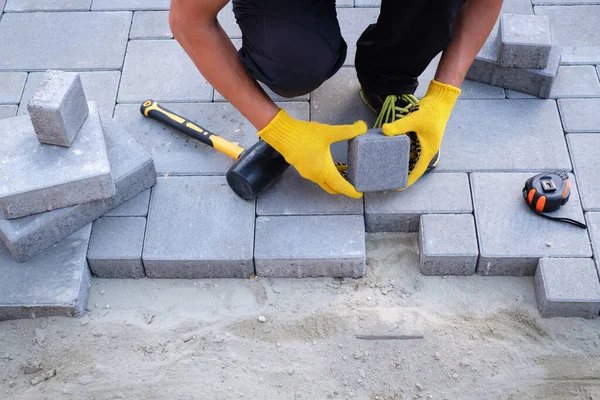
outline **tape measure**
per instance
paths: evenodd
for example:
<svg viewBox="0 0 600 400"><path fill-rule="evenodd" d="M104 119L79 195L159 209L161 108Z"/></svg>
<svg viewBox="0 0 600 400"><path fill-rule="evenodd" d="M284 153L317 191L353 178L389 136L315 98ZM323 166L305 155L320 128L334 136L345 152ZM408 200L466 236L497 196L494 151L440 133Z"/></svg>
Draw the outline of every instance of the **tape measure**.
<svg viewBox="0 0 600 400"><path fill-rule="evenodd" d="M532 210L542 217L552 220L562 222L569 223L584 229L588 228L585 224L568 218L558 217L553 217L543 213L558 211L557 210L568 202L571 194L571 185L569 177L567 173L562 171L550 172L541 173L532 177L527 180L523 189L523 196L526 202Z"/></svg>

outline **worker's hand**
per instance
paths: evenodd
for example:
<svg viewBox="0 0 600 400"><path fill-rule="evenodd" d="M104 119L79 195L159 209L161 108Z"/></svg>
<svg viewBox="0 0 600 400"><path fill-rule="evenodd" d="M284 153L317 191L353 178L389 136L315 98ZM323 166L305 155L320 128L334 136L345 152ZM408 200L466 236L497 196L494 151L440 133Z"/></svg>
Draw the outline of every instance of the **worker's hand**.
<svg viewBox="0 0 600 400"><path fill-rule="evenodd" d="M432 80L426 94L418 103L410 114L394 122L382 125L383 133L388 136L392 136L414 132L418 139L420 147L420 154L416 163L409 175L407 187L410 186L424 174L430 162L439 150L446 125L457 98L461 92L459 88Z"/></svg>
<svg viewBox="0 0 600 400"><path fill-rule="evenodd" d="M358 121L351 125L332 126L315 122L308 122L297 120L289 116L285 110L281 109L274 118L265 128L258 132L258 135L276 150L283 155L287 162L294 166L301 176L316 183L331 194L341 194L358 199L363 195L340 175L334 163L330 150L330 144L340 141L348 140L365 133L367 129L365 122Z"/></svg>

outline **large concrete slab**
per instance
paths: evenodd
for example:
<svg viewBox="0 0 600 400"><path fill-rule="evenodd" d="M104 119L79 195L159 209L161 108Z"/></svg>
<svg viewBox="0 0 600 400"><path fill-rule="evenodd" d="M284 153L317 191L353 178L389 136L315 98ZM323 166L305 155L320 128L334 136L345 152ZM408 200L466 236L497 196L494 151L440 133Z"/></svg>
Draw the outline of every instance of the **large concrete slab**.
<svg viewBox="0 0 600 400"><path fill-rule="evenodd" d="M459 100L456 105L450 118L441 147L441 157L437 171L538 171L552 169L571 170L571 165L558 112L555 101L547 100Z"/></svg>
<svg viewBox="0 0 600 400"><path fill-rule="evenodd" d="M5 218L17 218L94 200L108 198L116 193L106 148L102 125L95 104L89 103L90 114L70 148L40 144L34 131L29 115L0 121L0 157L3 161L0 165L0 211Z"/></svg>
<svg viewBox="0 0 600 400"><path fill-rule="evenodd" d="M301 177L294 168L288 168L284 174L267 190L257 198L257 215L261 216L270 215L331 215L345 214L363 215L363 199L354 199L341 195L332 195L326 192L318 185Z"/></svg>
<svg viewBox="0 0 600 400"><path fill-rule="evenodd" d="M199 72L187 54L175 40L136 40L129 42L118 96L118 102L132 102L141 103L148 99L159 101L175 101L179 102L202 101L212 101L212 88ZM152 55L152 64L149 68L148 55Z"/></svg>
<svg viewBox="0 0 600 400"><path fill-rule="evenodd" d="M169 10L170 0L94 0L92 6L92 11L107 10Z"/></svg>
<svg viewBox="0 0 600 400"><path fill-rule="evenodd" d="M150 194L152 190L148 189L136 196L130 200L104 214L104 216L109 217L143 217L147 216L149 206Z"/></svg>
<svg viewBox="0 0 600 400"><path fill-rule="evenodd" d="M160 177L152 192L142 259L148 276L152 278L247 278L254 273L253 257L255 206L254 202L243 201L230 189L224 177Z"/></svg>
<svg viewBox="0 0 600 400"><path fill-rule="evenodd" d="M18 104L21 100L21 98L27 77L27 72L6 72L4 73L0 73L0 104Z"/></svg>
<svg viewBox="0 0 600 400"><path fill-rule="evenodd" d="M22 70L73 69L82 70L105 69L120 69L122 65L132 16L130 12L93 13L87 12L44 12L42 13L5 13L0 21L0 52L3 56L0 60L0 70Z"/></svg>
<svg viewBox="0 0 600 400"><path fill-rule="evenodd" d="M534 7L535 13L539 15L545 15L549 17L552 30L553 43L563 47L563 55L562 62L565 64L596 64L600 63L600 36L597 31L597 26L600 25L600 5L592 5L588 6L538 6Z"/></svg>
<svg viewBox="0 0 600 400"><path fill-rule="evenodd" d="M112 119L121 73L118 71L95 71L93 72L81 72L79 73L87 100L95 102L103 120ZM18 115L28 115L27 104L42 80L44 73L42 72L29 73L23 94L21 103L18 111Z"/></svg>
<svg viewBox="0 0 600 400"><path fill-rule="evenodd" d="M522 190L527 179L535 173L473 173L471 177L474 209L479 243L480 255L477 272L484 275L530 276L534 274L539 259L545 257L564 258L577 257L584 258L591 257L592 253L588 234L586 230L569 224L548 220L537 215L528 207L522 195ZM569 218L583 222L583 214L577 184L571 174L571 199L558 211L550 215Z"/></svg>
<svg viewBox="0 0 600 400"><path fill-rule="evenodd" d="M73 234L37 257L24 264L17 263L6 248L0 243L0 320L47 317L52 316L80 316L85 313L88 291L90 284L90 274L86 260L86 256L92 224L89 225Z"/></svg>
<svg viewBox="0 0 600 400"><path fill-rule="evenodd" d="M20 12L43 11L89 11L93 0L46 0L42 1L36 0L7 0L5 8L5 12Z"/></svg>
<svg viewBox="0 0 600 400"><path fill-rule="evenodd" d="M592 99L559 99L558 104L565 132L569 133L588 132L600 132L600 113L597 111L600 110L600 98L594 98Z"/></svg>
<svg viewBox="0 0 600 400"><path fill-rule="evenodd" d="M555 98L576 97L580 98L591 97L600 97L600 85L596 71L593 66L560 66L553 86L550 97Z"/></svg>
<svg viewBox="0 0 600 400"><path fill-rule="evenodd" d="M164 125L141 115L138 105L127 105L119 104L116 109L115 117L153 157L156 164L157 172L161 174L192 175L224 175L234 162L231 158L220 153L211 148ZM216 134L221 136L246 148L255 143L258 139L255 128L232 106L226 103L200 103L196 104L180 103L163 103L164 107L185 117ZM308 103L287 103L283 106L293 117L308 120Z"/></svg>
<svg viewBox="0 0 600 400"><path fill-rule="evenodd" d="M587 211L600 211L600 175L598 172L600 168L600 134L571 134L567 135L567 139L580 192L583 208Z"/></svg>
<svg viewBox="0 0 600 400"><path fill-rule="evenodd" d="M256 238L254 255L257 276L272 277L300 278L329 276L334 277L362 277L365 273L365 243L364 220L362 216L274 216L272 217L258 217L256 221Z"/></svg>
<svg viewBox="0 0 600 400"><path fill-rule="evenodd" d="M128 134L109 120L103 121L107 148L116 190L115 196L107 199L84 203L78 205L49 212L11 220L0 218L0 238L18 261L25 261L38 254L101 216L108 211L122 204L152 186L156 180L156 174L151 156Z"/></svg>
<svg viewBox="0 0 600 400"><path fill-rule="evenodd" d="M412 186L404 190L370 193L365 193L365 204L366 226L368 232L418 232L420 216L426 214L453 214L472 213L471 193L467 174L461 173L428 173Z"/></svg>

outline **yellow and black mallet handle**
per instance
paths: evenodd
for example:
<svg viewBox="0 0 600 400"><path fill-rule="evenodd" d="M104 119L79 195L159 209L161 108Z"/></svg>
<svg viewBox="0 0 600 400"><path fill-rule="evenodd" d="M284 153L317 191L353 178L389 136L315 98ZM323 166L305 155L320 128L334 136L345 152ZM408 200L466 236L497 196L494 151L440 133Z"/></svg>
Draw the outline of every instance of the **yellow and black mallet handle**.
<svg viewBox="0 0 600 400"><path fill-rule="evenodd" d="M166 125L209 146L220 152L221 152L236 160L237 160L244 151L243 148L216 135L204 128L169 110L163 107L157 102L153 100L146 100L141 106L140 110L143 115L161 122Z"/></svg>

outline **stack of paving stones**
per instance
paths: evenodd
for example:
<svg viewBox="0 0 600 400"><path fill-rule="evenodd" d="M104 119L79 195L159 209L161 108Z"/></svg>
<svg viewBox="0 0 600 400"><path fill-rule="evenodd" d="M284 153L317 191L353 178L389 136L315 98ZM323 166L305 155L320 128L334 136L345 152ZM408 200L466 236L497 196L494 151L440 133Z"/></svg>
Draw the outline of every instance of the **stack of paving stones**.
<svg viewBox="0 0 600 400"><path fill-rule="evenodd" d="M149 154L114 122L102 120L95 102L87 102L79 73L49 70L27 104L29 115L0 120L0 239L3 243L0 248L0 320L7 319L59 315L81 315L85 309L90 278L87 256L93 221L116 207L146 191L155 183L156 175L152 159ZM119 222L118 229L132 238L144 235L145 221L127 221ZM106 265L101 258L93 260L101 272L110 276L112 268L122 268L121 265ZM141 245L136 259L141 263ZM130 247L128 256L135 258Z"/></svg>

